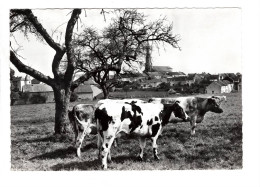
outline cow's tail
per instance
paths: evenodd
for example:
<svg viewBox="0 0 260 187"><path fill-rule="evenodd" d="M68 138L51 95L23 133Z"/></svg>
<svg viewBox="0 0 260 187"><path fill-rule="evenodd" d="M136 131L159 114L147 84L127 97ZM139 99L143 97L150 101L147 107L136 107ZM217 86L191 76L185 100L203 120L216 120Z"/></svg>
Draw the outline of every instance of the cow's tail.
<svg viewBox="0 0 260 187"><path fill-rule="evenodd" d="M82 131L86 128L83 128L88 126L88 123L84 121L80 121L78 117L78 115L79 113L74 110L74 114L77 124L81 125L77 127L81 129L79 130L83 130Z"/></svg>

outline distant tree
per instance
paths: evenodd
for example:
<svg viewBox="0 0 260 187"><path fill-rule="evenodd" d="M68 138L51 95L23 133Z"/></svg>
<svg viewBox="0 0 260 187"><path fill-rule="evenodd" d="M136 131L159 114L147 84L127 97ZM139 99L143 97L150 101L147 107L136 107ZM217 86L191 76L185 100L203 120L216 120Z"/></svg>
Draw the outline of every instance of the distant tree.
<svg viewBox="0 0 260 187"><path fill-rule="evenodd" d="M16 78L15 76L15 72L14 70L10 68L10 90L11 92L10 97L11 103L9 104L13 105L15 101L19 99L19 89L15 87L17 86L14 85L14 79Z"/></svg>
<svg viewBox="0 0 260 187"><path fill-rule="evenodd" d="M70 102L74 102L77 101L78 97L78 95L74 92L72 92L70 98Z"/></svg>
<svg viewBox="0 0 260 187"><path fill-rule="evenodd" d="M110 79L110 73L119 74L122 69L122 65L126 65L133 69L134 63L142 64L142 60L140 60L144 55L148 44L158 46L159 43L167 43L175 48L179 48L178 44L179 38L172 34L172 24L168 25L166 23L166 19L159 19L149 23L146 23L145 15L135 10L117 10L113 13L119 14L118 15L107 28L106 27L100 35L94 28L85 28L84 32L77 36L74 42L74 47L77 52L77 68L85 73L94 70L92 69L101 70L93 73L94 80L98 83L103 91L105 99L109 94L109 88L117 84L116 79Z"/></svg>
<svg viewBox="0 0 260 187"><path fill-rule="evenodd" d="M169 90L170 88L170 83L163 82L157 86L159 87L157 88L162 89Z"/></svg>
<svg viewBox="0 0 260 187"><path fill-rule="evenodd" d="M38 94L31 96L29 99L29 101L33 104L39 104L46 103L47 99L47 97L39 94Z"/></svg>
<svg viewBox="0 0 260 187"><path fill-rule="evenodd" d="M127 97L127 93L130 89L130 86L129 85L125 85L123 88L124 92L125 91Z"/></svg>

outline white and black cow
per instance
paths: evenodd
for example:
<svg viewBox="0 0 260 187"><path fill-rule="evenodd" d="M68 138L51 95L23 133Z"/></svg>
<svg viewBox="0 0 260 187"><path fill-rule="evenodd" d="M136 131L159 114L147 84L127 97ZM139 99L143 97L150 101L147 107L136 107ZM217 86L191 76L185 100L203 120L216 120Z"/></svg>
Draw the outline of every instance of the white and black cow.
<svg viewBox="0 0 260 187"><path fill-rule="evenodd" d="M123 103L122 100L117 100L113 101L111 100L109 101L101 101L95 112L95 116L97 124L98 136L100 140L99 143L99 152L101 153L102 161L102 167L107 170L107 161L111 161L110 149L113 142L116 137L122 132L129 134L133 134L139 137L141 151L138 158L143 159L143 152L146 142L146 138L150 138L152 142L154 157L155 159L159 159L157 152L157 145L156 141L161 132L162 126L162 122L169 122L166 120L170 120L172 112L175 116L187 121L188 116L185 113L183 109L179 106L179 102L164 105L160 103L158 104L152 103L148 103L141 100L137 101L134 101Z"/></svg>
<svg viewBox="0 0 260 187"><path fill-rule="evenodd" d="M77 156L80 157L81 155L81 150L80 150L85 136L88 135L93 134L91 135L96 135L97 133L96 123L94 121L94 114L95 108L93 105L89 104L77 104L79 105L75 105L71 111L69 109L68 113L68 117L70 121L71 125L72 124L75 135L75 146L77 150Z"/></svg>
<svg viewBox="0 0 260 187"><path fill-rule="evenodd" d="M166 104L174 103L178 101L180 106L182 107L190 118L189 120L191 125L191 134L194 135L195 133L196 123L200 123L203 121L204 117L207 112L222 113L223 111L220 107L220 103L224 100L226 100L226 96L222 97L223 96L212 96L207 98L197 97L188 97L168 98L153 98L149 100L149 102ZM169 120L169 123L173 123L182 122L185 120L174 118L171 120Z"/></svg>

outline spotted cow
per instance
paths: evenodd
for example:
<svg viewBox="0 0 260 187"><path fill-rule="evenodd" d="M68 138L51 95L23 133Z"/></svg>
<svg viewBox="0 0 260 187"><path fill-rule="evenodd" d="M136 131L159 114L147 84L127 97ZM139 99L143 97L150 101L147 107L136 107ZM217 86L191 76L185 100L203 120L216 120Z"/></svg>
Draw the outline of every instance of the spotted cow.
<svg viewBox="0 0 260 187"><path fill-rule="evenodd" d="M210 111L211 112L218 113L222 113L223 111L224 110L220 108L220 103L224 100L226 100L226 96L212 96L207 98L197 97L187 97L167 98L152 98L147 102L156 103L160 103L167 104L174 103L178 101L180 106L183 108L189 117L189 119L191 126L191 134L194 135L195 133L196 124L202 122L206 113ZM171 123L184 122L184 120L177 118L171 118L173 119L168 121Z"/></svg>
<svg viewBox="0 0 260 187"><path fill-rule="evenodd" d="M101 101L95 112L95 118L97 123L97 127L99 140L99 153L101 154L102 162L102 167L107 170L107 161L111 161L110 149L113 142L116 137L120 136L121 133L132 134L136 136L134 137L139 137L140 149L139 159L143 160L143 153L146 142L146 138L150 138L152 142L154 158L159 159L157 152L157 144L156 142L161 132L163 123L168 123L171 117L171 114L174 113L174 116L182 119L186 121L188 117L185 113L183 109L179 106L179 102L168 104L162 104L148 103L140 100L136 101L132 100L131 102L124 102L116 100L118 101Z"/></svg>
<svg viewBox="0 0 260 187"><path fill-rule="evenodd" d="M75 146L77 150L77 156L80 157L81 157L81 150L80 150L85 136L90 134L95 135L97 134L97 130L96 125L94 121L94 114L95 108L93 105L89 104L77 104L79 105L75 105L71 111L69 109L68 113L68 117L70 121L71 125L72 124L75 135Z"/></svg>

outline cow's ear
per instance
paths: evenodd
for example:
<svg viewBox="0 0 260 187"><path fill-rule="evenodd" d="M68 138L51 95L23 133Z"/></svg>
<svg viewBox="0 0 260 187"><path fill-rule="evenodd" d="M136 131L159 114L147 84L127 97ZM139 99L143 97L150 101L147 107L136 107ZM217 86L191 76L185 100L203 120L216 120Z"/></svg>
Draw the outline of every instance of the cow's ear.
<svg viewBox="0 0 260 187"><path fill-rule="evenodd" d="M211 98L209 98L208 101L209 104L211 104L215 103L215 99Z"/></svg>

